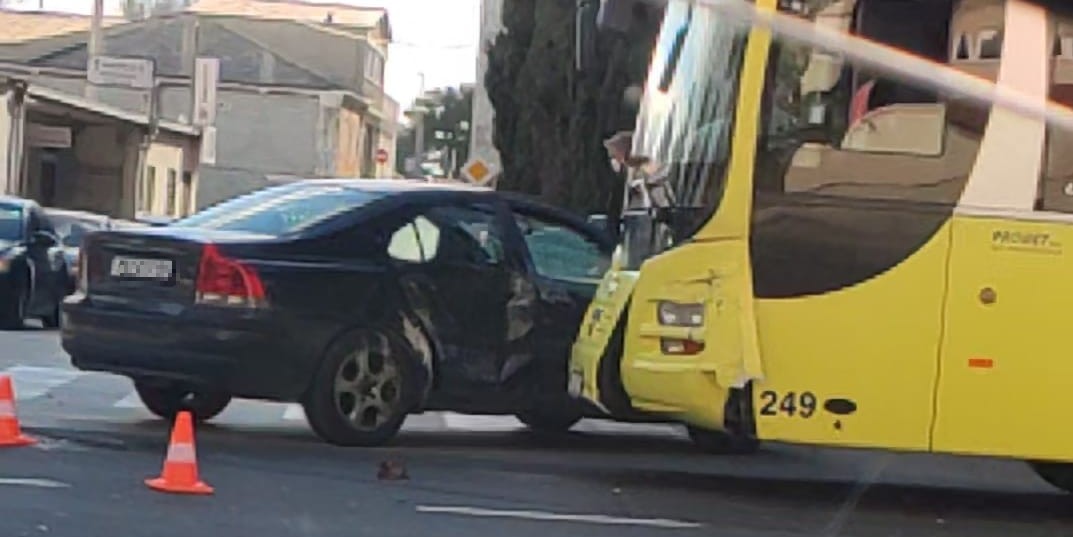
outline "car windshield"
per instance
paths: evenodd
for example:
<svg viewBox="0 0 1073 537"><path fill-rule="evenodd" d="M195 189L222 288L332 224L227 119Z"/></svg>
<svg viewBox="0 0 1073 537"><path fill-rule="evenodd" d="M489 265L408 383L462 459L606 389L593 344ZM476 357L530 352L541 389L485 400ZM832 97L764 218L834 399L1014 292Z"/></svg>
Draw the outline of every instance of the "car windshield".
<svg viewBox="0 0 1073 537"><path fill-rule="evenodd" d="M0 240L7 241L17 241L23 238L23 209L19 205L7 203L0 203Z"/></svg>
<svg viewBox="0 0 1073 537"><path fill-rule="evenodd" d="M644 163L632 170L626 204L624 246L628 267L635 268L647 257L673 246L694 233L714 211L721 196L723 178L728 165L731 127L746 39L741 27L712 8L697 7L691 2L677 1L668 5L654 53L634 135L632 153ZM659 223L652 221L658 213Z"/></svg>
<svg viewBox="0 0 1073 537"><path fill-rule="evenodd" d="M231 231L240 231L277 236L289 234L300 231L342 213L364 205L381 197L382 193L345 186L316 184L317 185L290 185L271 187L231 199L176 222L171 226L178 227L193 227Z"/></svg>

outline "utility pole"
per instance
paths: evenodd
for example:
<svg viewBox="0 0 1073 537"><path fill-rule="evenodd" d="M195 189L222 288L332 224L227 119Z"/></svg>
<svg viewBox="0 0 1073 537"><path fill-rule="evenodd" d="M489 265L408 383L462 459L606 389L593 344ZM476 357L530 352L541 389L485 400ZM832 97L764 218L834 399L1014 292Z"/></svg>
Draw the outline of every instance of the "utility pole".
<svg viewBox="0 0 1073 537"><path fill-rule="evenodd" d="M189 118L188 122L192 124L196 121L198 111L195 108L197 100L196 93L197 64L199 29L199 21L198 14L183 14L183 34L181 47L183 73L189 77L190 89L188 107Z"/></svg>
<svg viewBox="0 0 1073 537"><path fill-rule="evenodd" d="M425 87L425 74L422 72L418 74L420 79L418 96L416 100L417 104L416 109L417 111L415 123L415 156L417 157L419 166L423 162L425 146L424 133L424 116L425 112L423 102Z"/></svg>
<svg viewBox="0 0 1073 537"><path fill-rule="evenodd" d="M93 62L94 58L102 54L103 50L102 22L104 7L104 0L94 0L92 15L87 58L87 62ZM97 100L97 88L88 81L89 63L86 64L87 78L85 84L85 98L92 100Z"/></svg>

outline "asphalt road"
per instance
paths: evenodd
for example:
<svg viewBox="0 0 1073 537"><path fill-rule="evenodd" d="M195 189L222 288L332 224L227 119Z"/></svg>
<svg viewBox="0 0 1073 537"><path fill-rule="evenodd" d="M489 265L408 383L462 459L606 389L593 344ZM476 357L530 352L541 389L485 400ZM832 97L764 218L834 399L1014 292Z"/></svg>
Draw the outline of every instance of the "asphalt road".
<svg viewBox="0 0 1073 537"><path fill-rule="evenodd" d="M586 422L574 433L558 437L534 437L510 419L439 414L414 417L394 446L376 449L344 449L320 444L290 406L242 402L196 432L201 476L217 490L211 497L172 496L147 490L142 481L159 473L169 431L131 400L129 382L108 376L80 374L68 368L54 332L34 330L0 333L0 368L14 377L19 415L25 429L41 441L34 447L0 449L0 535L117 536L263 535L284 536L571 536L928 537L1073 535L1073 499L1051 489L1018 462L771 445L754 456L720 457L696 453L676 428ZM377 466L388 459L405 465L410 479L398 481L377 480Z"/></svg>

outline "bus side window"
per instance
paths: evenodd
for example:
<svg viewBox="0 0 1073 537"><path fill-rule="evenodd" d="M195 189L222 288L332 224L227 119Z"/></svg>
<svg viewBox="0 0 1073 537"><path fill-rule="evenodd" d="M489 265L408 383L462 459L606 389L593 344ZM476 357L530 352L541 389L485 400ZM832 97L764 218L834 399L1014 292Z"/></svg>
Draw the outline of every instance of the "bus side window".
<svg viewBox="0 0 1073 537"><path fill-rule="evenodd" d="M1037 208L1047 211L1073 213L1073 131L1052 123L1047 129ZM1051 72L1050 101L1069 107L1073 105L1073 18L1055 14L1057 31L1055 36L1057 56L1054 60L1054 66Z"/></svg>
<svg viewBox="0 0 1073 537"><path fill-rule="evenodd" d="M893 78L890 74L870 70L843 58L829 59L801 44L782 39L773 49L764 93L763 119L754 173L754 204L751 242L755 291L759 298L787 298L820 294L859 284L896 266L925 245L951 217L974 165L990 109L966 99L940 96L913 81ZM948 36L941 31L922 31L899 39L929 39L928 43L900 43L911 51L928 50L950 51ZM824 124L818 131L813 113L819 101L827 111ZM819 74L811 63L818 59L838 71ZM824 92L816 80L839 81ZM894 2L883 9L884 16L894 13ZM883 21L871 20L871 27L877 28ZM921 5L908 1L906 9Z"/></svg>

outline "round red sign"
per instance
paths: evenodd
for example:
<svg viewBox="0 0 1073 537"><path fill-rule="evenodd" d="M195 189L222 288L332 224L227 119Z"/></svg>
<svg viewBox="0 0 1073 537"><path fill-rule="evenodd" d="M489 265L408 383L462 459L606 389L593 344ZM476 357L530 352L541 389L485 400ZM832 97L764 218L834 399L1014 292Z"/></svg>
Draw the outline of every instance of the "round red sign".
<svg viewBox="0 0 1073 537"><path fill-rule="evenodd" d="M384 164L388 161L389 155L387 149L378 149L375 156L376 162L380 164Z"/></svg>

